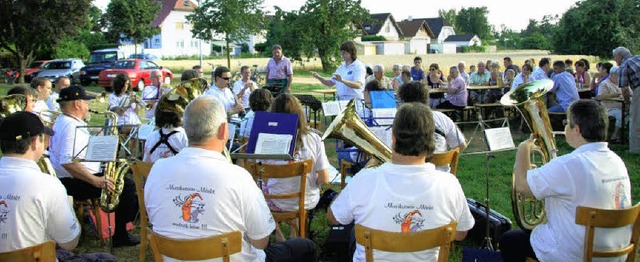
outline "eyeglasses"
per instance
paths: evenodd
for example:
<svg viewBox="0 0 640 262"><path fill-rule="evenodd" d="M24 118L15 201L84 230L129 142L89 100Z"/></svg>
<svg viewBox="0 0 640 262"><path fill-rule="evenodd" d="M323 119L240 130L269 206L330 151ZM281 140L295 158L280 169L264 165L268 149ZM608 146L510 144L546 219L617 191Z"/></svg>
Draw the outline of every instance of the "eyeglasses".
<svg viewBox="0 0 640 262"><path fill-rule="evenodd" d="M219 77L227 81L229 81L231 78L232 77Z"/></svg>
<svg viewBox="0 0 640 262"><path fill-rule="evenodd" d="M437 69L434 68L430 68L429 71L435 71Z"/></svg>

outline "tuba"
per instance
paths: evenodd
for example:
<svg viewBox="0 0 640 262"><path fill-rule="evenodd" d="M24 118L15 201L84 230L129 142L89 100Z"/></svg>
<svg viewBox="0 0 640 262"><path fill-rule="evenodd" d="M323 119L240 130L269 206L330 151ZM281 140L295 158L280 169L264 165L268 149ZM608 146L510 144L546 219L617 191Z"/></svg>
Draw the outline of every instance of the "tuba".
<svg viewBox="0 0 640 262"><path fill-rule="evenodd" d="M358 115L355 106L356 100L354 99L348 103L346 108L341 114L337 116L327 129L322 137L322 141L328 138L334 138L343 140L355 146L362 151L372 156L380 162L383 163L390 161L392 154L392 150L368 128Z"/></svg>
<svg viewBox="0 0 640 262"><path fill-rule="evenodd" d="M0 119L2 119L10 114L20 111L24 111L27 105L27 96L20 94L15 94L11 95L0 97Z"/></svg>
<svg viewBox="0 0 640 262"><path fill-rule="evenodd" d="M521 113L525 121L532 131L532 135L537 149L532 150L530 156L532 165L531 168L537 167L535 163L542 165L548 162L557 156L557 151L547 110L545 100L545 95L553 86L553 81L549 80L540 80L523 84L505 94L500 101L504 106L515 106L517 110ZM546 216L544 208L544 203L532 197L527 198L515 191L516 185L515 176L512 176L512 209L517 223L522 228L532 230L536 225L546 222ZM536 162L536 154L540 158Z"/></svg>

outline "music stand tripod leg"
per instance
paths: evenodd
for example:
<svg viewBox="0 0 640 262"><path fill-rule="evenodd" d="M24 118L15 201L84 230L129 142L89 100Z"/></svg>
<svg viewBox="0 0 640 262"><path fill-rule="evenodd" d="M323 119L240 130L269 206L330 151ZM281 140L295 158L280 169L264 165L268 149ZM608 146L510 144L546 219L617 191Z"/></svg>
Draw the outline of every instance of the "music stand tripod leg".
<svg viewBox="0 0 640 262"><path fill-rule="evenodd" d="M492 241L490 227L491 223L490 222L490 202L489 187L490 165L490 159L496 157L490 153L487 153L486 162L486 196L485 200L486 210L486 235L481 245L481 248L484 247L486 242L486 249L493 251L495 250L492 245Z"/></svg>

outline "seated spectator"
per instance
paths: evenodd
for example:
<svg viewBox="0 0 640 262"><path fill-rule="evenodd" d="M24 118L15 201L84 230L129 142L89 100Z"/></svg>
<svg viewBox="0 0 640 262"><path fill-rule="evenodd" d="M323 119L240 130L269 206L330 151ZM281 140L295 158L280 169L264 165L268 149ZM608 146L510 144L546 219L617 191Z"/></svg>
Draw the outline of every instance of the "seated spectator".
<svg viewBox="0 0 640 262"><path fill-rule="evenodd" d="M469 82L470 76L465 70L466 64L464 61L460 61L457 66L458 67L458 71L460 75L465 80L465 84L469 86ZM448 83L452 81L448 79Z"/></svg>
<svg viewBox="0 0 640 262"><path fill-rule="evenodd" d="M251 132L253 123L255 116L255 112L262 111L268 111L274 99L269 90L265 88L257 89L251 93L249 99L250 111L247 113L240 126L240 136L246 139L250 137Z"/></svg>
<svg viewBox="0 0 640 262"><path fill-rule="evenodd" d="M564 67L565 64L561 61L556 61L553 65L554 70L554 74L552 78L554 85L550 92L555 95L556 104L549 107L549 112L566 112L566 110L570 104L579 99L579 96L573 76L566 71Z"/></svg>
<svg viewBox="0 0 640 262"><path fill-rule="evenodd" d="M406 103L397 111L392 128L393 154L390 162L385 163L378 167L365 169L359 172L343 190L333 203L328 211L327 217L330 224L335 225L353 223L372 228L392 232L414 232L436 228L457 221L456 240L462 240L475 223L469 210L464 193L457 178L450 174L438 171L429 163L425 163L425 159L434 153L434 122L428 106L420 103ZM376 261L435 261L438 256L438 248L410 253L395 253L379 251L373 252ZM358 243L352 261L365 261L365 248ZM410 218L410 223L406 225L407 218Z"/></svg>
<svg viewBox="0 0 640 262"><path fill-rule="evenodd" d="M476 65L470 65L469 70L470 70L468 74L470 75L475 72L476 72Z"/></svg>
<svg viewBox="0 0 640 262"><path fill-rule="evenodd" d="M467 105L467 98L468 94L464 80L458 71L458 67L454 66L450 67L450 72L449 76L452 80L450 82L449 86L445 88L447 95L447 100L436 107L439 108L448 108L453 109L460 110L464 109Z"/></svg>
<svg viewBox="0 0 640 262"><path fill-rule="evenodd" d="M414 59L414 66L410 68L412 79L412 81L421 81L426 77L423 70L421 66L422 64L422 58L418 56L417 55ZM405 70L404 67L403 70Z"/></svg>
<svg viewBox="0 0 640 262"><path fill-rule="evenodd" d="M574 64L572 59L566 59L564 62L565 66L565 70L573 76L574 76L575 72L573 67L573 63Z"/></svg>
<svg viewBox="0 0 640 262"><path fill-rule="evenodd" d="M549 79L549 75L548 75L552 70L551 64L551 60L548 58L542 58L538 64L538 67L533 68L533 73L529 76L529 80L531 81L535 81L545 79Z"/></svg>
<svg viewBox="0 0 640 262"><path fill-rule="evenodd" d="M54 135L53 131L44 125L40 119L35 114L28 112L16 112L6 117L0 124L0 146L3 156L0 160L0 191L2 195L0 202L0 234L3 238L0 242L0 252L8 252L40 244L53 239L61 249L57 253L58 261L116 261L116 258L108 254L90 254L74 255L66 250L73 250L77 245L80 237L81 227L77 220L72 207L72 202L60 180L47 174L41 172L36 162L40 159L45 149L45 137Z"/></svg>
<svg viewBox="0 0 640 262"><path fill-rule="evenodd" d="M391 84L391 80L386 76L384 74L384 66L381 64L376 64L373 69L374 74L370 76L365 79L365 84L375 80L379 81L381 85L384 89L390 89L392 88Z"/></svg>
<svg viewBox="0 0 640 262"><path fill-rule="evenodd" d="M516 88L522 84L531 82L531 81L530 77L532 72L532 68L530 65L526 64L522 66L522 72L515 77L513 81L511 86L511 90L515 89Z"/></svg>
<svg viewBox="0 0 640 262"><path fill-rule="evenodd" d="M151 170L144 189L146 209L154 232L166 237L180 239L197 239L235 231L242 232L242 251L231 255L231 261L315 261L315 244L309 239L292 239L273 245L268 245L270 235L275 228L275 222L262 193L246 170L232 164L222 154L229 136L227 115L221 102L212 96L200 96L187 105L184 115L184 127L188 136L189 146L180 151L176 156L157 161Z"/></svg>
<svg viewBox="0 0 640 262"><path fill-rule="evenodd" d="M505 88L505 90L509 91L512 85L515 78L515 71L512 69L508 69L505 73L504 85L509 88Z"/></svg>
<svg viewBox="0 0 640 262"><path fill-rule="evenodd" d="M394 64L393 67L393 74L394 76L391 83L391 87L394 91L398 89L404 82L402 80L401 76L402 70L402 66L399 64Z"/></svg>
<svg viewBox="0 0 640 262"><path fill-rule="evenodd" d="M580 60L575 63L575 81L578 89L589 88L590 88L591 78L590 74L588 71L588 67L586 63L584 62L587 60Z"/></svg>
<svg viewBox="0 0 640 262"><path fill-rule="evenodd" d="M616 119L615 124L615 128L610 138L611 143L615 143L619 142L619 136L622 125L622 106L620 102L614 101L607 101L607 99L622 99L623 97L620 89L617 85L619 77L619 67L607 62L602 64L600 74L608 77L605 80L601 82L598 94L595 98L602 101L601 102L607 111L608 115L613 117Z"/></svg>
<svg viewBox="0 0 640 262"><path fill-rule="evenodd" d="M143 162L155 162L159 159L170 157L175 155L188 145L188 140L184 128L182 127L183 123L182 118L184 111L177 107L174 109L156 107L155 118L155 124L157 129L150 134L145 143Z"/></svg>
<svg viewBox="0 0 640 262"><path fill-rule="evenodd" d="M439 68L439 65L436 63L432 63L429 68L429 72L426 77L425 76L427 85L431 88L439 88L446 84L445 78ZM430 107L434 108L441 103L441 99L444 99L444 94L440 93L439 93L429 95L430 99Z"/></svg>

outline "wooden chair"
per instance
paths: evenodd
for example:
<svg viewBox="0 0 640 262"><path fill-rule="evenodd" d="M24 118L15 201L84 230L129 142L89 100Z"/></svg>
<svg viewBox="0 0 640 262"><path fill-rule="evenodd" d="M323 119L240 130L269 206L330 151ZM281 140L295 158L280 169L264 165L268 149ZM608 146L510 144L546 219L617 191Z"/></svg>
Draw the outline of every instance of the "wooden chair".
<svg viewBox="0 0 640 262"><path fill-rule="evenodd" d="M306 237L306 221L305 198L307 173L310 173L312 168L313 163L311 159L300 162L297 162L285 165L272 165L262 164L259 162L247 162L247 168L257 182L261 177L265 182L271 178L281 178L300 177L300 191L286 194L264 194L265 199L287 199L298 198L298 211L284 212L271 211L272 214L276 222L286 221L298 218L299 220L299 237Z"/></svg>
<svg viewBox="0 0 640 262"><path fill-rule="evenodd" d="M457 224L455 221L451 223L437 228L422 231L405 233L399 232L390 232L373 229L360 225L355 225L356 242L365 247L366 261L370 262L373 261L373 249L389 252L414 252L421 251L437 247L440 247L438 258L438 262L448 261L451 244L455 237Z"/></svg>
<svg viewBox="0 0 640 262"><path fill-rule="evenodd" d="M56 261L56 253L55 248L56 244L52 239L41 244L29 247L8 252L0 253L0 261L24 262L39 261L52 262Z"/></svg>
<svg viewBox="0 0 640 262"><path fill-rule="evenodd" d="M630 208L624 209L601 209L579 206L577 207L575 224L585 225L584 252L584 261L592 261L593 257L617 257L627 254L627 261L635 261L635 257L637 253L637 244L640 233L640 203ZM619 249L603 251L593 251L595 228L614 228L621 227L633 224L631 238L629 244Z"/></svg>
<svg viewBox="0 0 640 262"><path fill-rule="evenodd" d="M242 235L240 231L236 231L220 235L213 236L205 238L188 240L182 239L174 239L162 236L152 231L150 240L155 262L163 261L163 255L180 260L202 260L216 258L221 258L226 262L230 261L230 255L241 252L242 248Z"/></svg>
<svg viewBox="0 0 640 262"><path fill-rule="evenodd" d="M449 165L450 167L450 173L451 173L456 176L458 162L460 155L460 149L459 147L446 152L434 154L428 159L426 161L431 163L435 165L436 166L444 166Z"/></svg>
<svg viewBox="0 0 640 262"><path fill-rule="evenodd" d="M100 199L98 198L96 199L74 200L74 205L76 212L79 221L83 221L81 217L84 217L84 209L88 206L90 211L95 219L94 223L95 225L97 235L99 240L102 245L106 244L106 240L103 238L102 223L102 218L100 210Z"/></svg>
<svg viewBox="0 0 640 262"><path fill-rule="evenodd" d="M148 218L144 201L144 182L146 180L153 165L153 163L149 162L136 161L130 164L130 166L133 174L133 178L136 186L136 190L138 198L139 209L140 219L141 239L140 248L139 261L145 261L146 257L147 242L148 232Z"/></svg>

